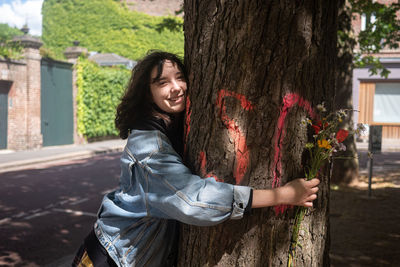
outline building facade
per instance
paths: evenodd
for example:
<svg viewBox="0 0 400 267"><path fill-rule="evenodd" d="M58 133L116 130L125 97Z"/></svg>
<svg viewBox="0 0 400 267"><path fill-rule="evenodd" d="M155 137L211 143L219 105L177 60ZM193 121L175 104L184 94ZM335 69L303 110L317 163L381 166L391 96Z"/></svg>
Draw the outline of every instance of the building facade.
<svg viewBox="0 0 400 267"><path fill-rule="evenodd" d="M383 48L379 54L373 55L379 58L383 66L391 72L386 79L378 75L371 75L368 67L362 68L355 68L353 71L353 103L354 109L360 111L355 113L354 119L356 123L362 123L370 125L382 125L382 139L400 141L400 48L394 49ZM360 16L356 16L352 23L354 32L357 36L361 30L365 30L367 23L373 23L376 19L373 14L368 15L364 14ZM398 0L380 0L379 3L385 4L398 3ZM400 20L400 12L396 15Z"/></svg>
<svg viewBox="0 0 400 267"><path fill-rule="evenodd" d="M76 75L73 67L77 58L87 50L76 46L67 49L66 53L69 63L42 58L39 50L42 44L39 39L26 34L13 39L23 45L23 54L22 59L18 60L5 59L0 61L0 149L19 150L36 149L45 146L60 145L85 142L85 140L77 134L76 119L76 88L75 83Z"/></svg>
<svg viewBox="0 0 400 267"><path fill-rule="evenodd" d="M28 36L24 36L26 37L19 40L24 47L24 58L18 61L8 60L0 60L0 96L1 100L0 141L0 149L14 149L18 150L25 149L31 149L41 147L43 141L41 132L40 103L40 97L41 81L40 77L41 59L39 49L42 44L39 40Z"/></svg>

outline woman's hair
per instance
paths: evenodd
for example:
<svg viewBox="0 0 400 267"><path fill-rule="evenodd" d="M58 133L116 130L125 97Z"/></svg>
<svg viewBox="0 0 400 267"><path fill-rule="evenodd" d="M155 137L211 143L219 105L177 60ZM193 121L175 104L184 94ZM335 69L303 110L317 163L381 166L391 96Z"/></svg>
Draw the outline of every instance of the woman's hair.
<svg viewBox="0 0 400 267"><path fill-rule="evenodd" d="M159 108L153 102L150 88L150 84L159 79L162 74L164 61L168 60L177 65L177 66L186 78L186 74L184 66L181 60L178 56L171 53L159 51L150 51L148 55L141 59L133 69L129 84L121 101L117 108L115 123L116 127L119 131L119 136L123 139L127 138L135 122L139 119L151 116L157 116L165 119L165 114L161 113ZM155 66L157 69L157 74L153 82L151 79L151 73Z"/></svg>

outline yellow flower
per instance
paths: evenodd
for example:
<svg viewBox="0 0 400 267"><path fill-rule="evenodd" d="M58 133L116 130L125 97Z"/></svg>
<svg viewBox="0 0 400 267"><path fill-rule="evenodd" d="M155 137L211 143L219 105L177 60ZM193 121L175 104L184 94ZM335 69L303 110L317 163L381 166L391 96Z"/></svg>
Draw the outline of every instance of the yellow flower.
<svg viewBox="0 0 400 267"><path fill-rule="evenodd" d="M332 147L326 139L322 139L324 140L318 140L317 142L319 147L329 149L333 148Z"/></svg>
<svg viewBox="0 0 400 267"><path fill-rule="evenodd" d="M340 118L337 120L340 122L344 121Z"/></svg>

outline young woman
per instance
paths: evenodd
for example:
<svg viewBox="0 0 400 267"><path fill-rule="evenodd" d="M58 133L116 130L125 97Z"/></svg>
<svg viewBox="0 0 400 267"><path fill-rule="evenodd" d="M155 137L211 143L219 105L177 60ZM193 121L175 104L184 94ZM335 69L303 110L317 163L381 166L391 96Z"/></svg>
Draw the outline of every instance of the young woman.
<svg viewBox="0 0 400 267"><path fill-rule="evenodd" d="M303 179L296 179L279 188L274 189L256 190L246 186L239 186L218 182L213 178L202 178L193 174L183 163L181 158L183 137L182 120L187 90L185 69L181 61L175 55L164 52L153 52L141 60L134 68L128 88L117 109L116 126L119 130L121 138L128 139L121 160L120 189L106 195L103 200L94 229L86 239L74 261L74 266L174 266L177 254L178 222L202 226L214 225L229 219L239 219L252 208L258 208L284 204L312 207L312 201L316 199L318 179L307 181Z"/></svg>

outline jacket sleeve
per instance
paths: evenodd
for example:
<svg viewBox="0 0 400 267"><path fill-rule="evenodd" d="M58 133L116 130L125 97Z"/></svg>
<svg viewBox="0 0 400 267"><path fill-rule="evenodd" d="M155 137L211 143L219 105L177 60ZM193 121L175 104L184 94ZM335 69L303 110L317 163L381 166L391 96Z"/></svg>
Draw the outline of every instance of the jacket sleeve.
<svg viewBox="0 0 400 267"><path fill-rule="evenodd" d="M182 159L173 149L167 137L158 131L158 149L155 151L141 163L145 178L146 204L146 208L149 216L173 219L189 224L204 226L214 225L222 222L228 219L241 219L249 201L251 188L246 186L239 186L218 182L213 177L203 178L192 174L190 170L182 163Z"/></svg>

